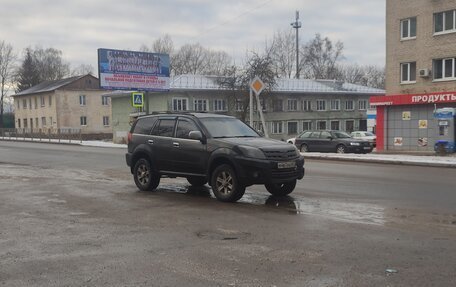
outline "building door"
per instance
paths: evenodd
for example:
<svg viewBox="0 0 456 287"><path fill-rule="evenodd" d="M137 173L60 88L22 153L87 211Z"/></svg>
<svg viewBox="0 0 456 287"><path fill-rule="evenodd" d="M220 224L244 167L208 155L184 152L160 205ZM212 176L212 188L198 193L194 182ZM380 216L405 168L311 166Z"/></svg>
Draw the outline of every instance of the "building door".
<svg viewBox="0 0 456 287"><path fill-rule="evenodd" d="M367 120L363 120L365 119L359 121L359 130L362 131L367 131Z"/></svg>

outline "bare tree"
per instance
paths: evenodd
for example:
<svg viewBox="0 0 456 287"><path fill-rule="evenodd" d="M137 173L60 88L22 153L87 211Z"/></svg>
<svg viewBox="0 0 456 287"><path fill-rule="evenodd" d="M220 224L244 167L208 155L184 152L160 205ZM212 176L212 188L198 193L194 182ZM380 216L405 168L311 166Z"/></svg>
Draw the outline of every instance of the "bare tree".
<svg viewBox="0 0 456 287"><path fill-rule="evenodd" d="M171 38L168 34L165 34L163 37L159 38L153 42L152 46L153 52L157 53L168 54L170 55L174 53L174 46L173 42Z"/></svg>
<svg viewBox="0 0 456 287"><path fill-rule="evenodd" d="M336 66L339 60L343 59L343 43L339 41L334 45L328 37L322 38L320 34L316 34L315 38L305 44L302 50L302 60L300 64L301 65L300 69L307 78L320 79L335 79L337 70Z"/></svg>
<svg viewBox="0 0 456 287"><path fill-rule="evenodd" d="M61 79L70 75L70 65L62 59L62 51L52 48L44 49L40 47L36 47L33 51L32 56L36 66L39 72L40 81L48 81L57 80Z"/></svg>
<svg viewBox="0 0 456 287"><path fill-rule="evenodd" d="M384 89L385 85L385 73L384 69L376 66L370 65L366 66L362 66L355 64L350 65L339 65L337 68L337 74L335 79L346 82L375 88Z"/></svg>
<svg viewBox="0 0 456 287"><path fill-rule="evenodd" d="M208 64L207 59L208 55L207 51L204 47L197 43L198 44L187 44L181 47L177 52L174 58L173 67L174 74L178 75L181 74L201 74L208 68L207 65Z"/></svg>
<svg viewBox="0 0 456 287"><path fill-rule="evenodd" d="M12 45L4 42L6 41L0 41L0 128L3 128L3 123L4 105L6 97L13 79L13 73L14 69L13 65L16 58L15 54L14 54Z"/></svg>
<svg viewBox="0 0 456 287"><path fill-rule="evenodd" d="M275 68L279 77L291 78L294 71L296 71L295 66L296 58L296 54L295 39L292 31L276 31L273 37L272 43L270 44L271 56ZM266 49L268 49L268 45L266 45Z"/></svg>
<svg viewBox="0 0 456 287"><path fill-rule="evenodd" d="M71 76L76 76L85 75L89 74L94 75L94 69L92 65L88 64L81 64L71 70Z"/></svg>

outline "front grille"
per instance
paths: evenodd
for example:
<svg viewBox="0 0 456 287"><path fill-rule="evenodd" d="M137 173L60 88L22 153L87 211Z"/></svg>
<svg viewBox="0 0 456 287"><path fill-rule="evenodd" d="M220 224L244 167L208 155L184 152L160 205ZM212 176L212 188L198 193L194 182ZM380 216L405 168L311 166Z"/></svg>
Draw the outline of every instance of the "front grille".
<svg viewBox="0 0 456 287"><path fill-rule="evenodd" d="M267 151L263 150L264 153L267 159L272 160L288 160L292 159L296 157L296 153L294 149L288 149L290 150L278 151Z"/></svg>

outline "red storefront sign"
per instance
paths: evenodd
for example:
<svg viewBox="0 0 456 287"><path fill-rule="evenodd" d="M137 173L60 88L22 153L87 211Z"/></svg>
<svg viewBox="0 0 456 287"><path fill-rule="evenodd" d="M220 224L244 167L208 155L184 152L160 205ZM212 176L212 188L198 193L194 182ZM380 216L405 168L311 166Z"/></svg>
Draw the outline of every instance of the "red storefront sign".
<svg viewBox="0 0 456 287"><path fill-rule="evenodd" d="M456 92L437 92L439 93L419 94L404 94L400 95L378 96L374 96L370 98L370 106L380 106L403 105L428 104L443 103L452 103L456 102Z"/></svg>

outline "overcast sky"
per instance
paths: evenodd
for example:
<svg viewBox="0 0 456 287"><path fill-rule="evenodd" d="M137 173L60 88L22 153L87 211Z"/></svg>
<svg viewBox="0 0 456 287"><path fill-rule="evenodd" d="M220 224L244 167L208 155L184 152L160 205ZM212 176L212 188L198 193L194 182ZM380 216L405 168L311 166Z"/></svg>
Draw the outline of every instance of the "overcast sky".
<svg viewBox="0 0 456 287"><path fill-rule="evenodd" d="M44 48L51 47L62 50L64 59L74 66L81 64L90 64L97 69L97 48L106 48L136 50L143 44L150 46L154 40L166 34L170 35L176 48L188 43L199 43L205 47L215 50L223 50L240 62L247 50L262 49L266 40L271 39L276 30L288 31L292 29L290 23L294 21L296 9L300 11L302 26L300 30L300 42L305 43L319 33L334 41L341 40L345 45L344 53L346 62L384 66L385 61L385 0L252 0L248 1L230 0L129 0L0 0L0 39L10 43L21 56L25 47L38 45Z"/></svg>

